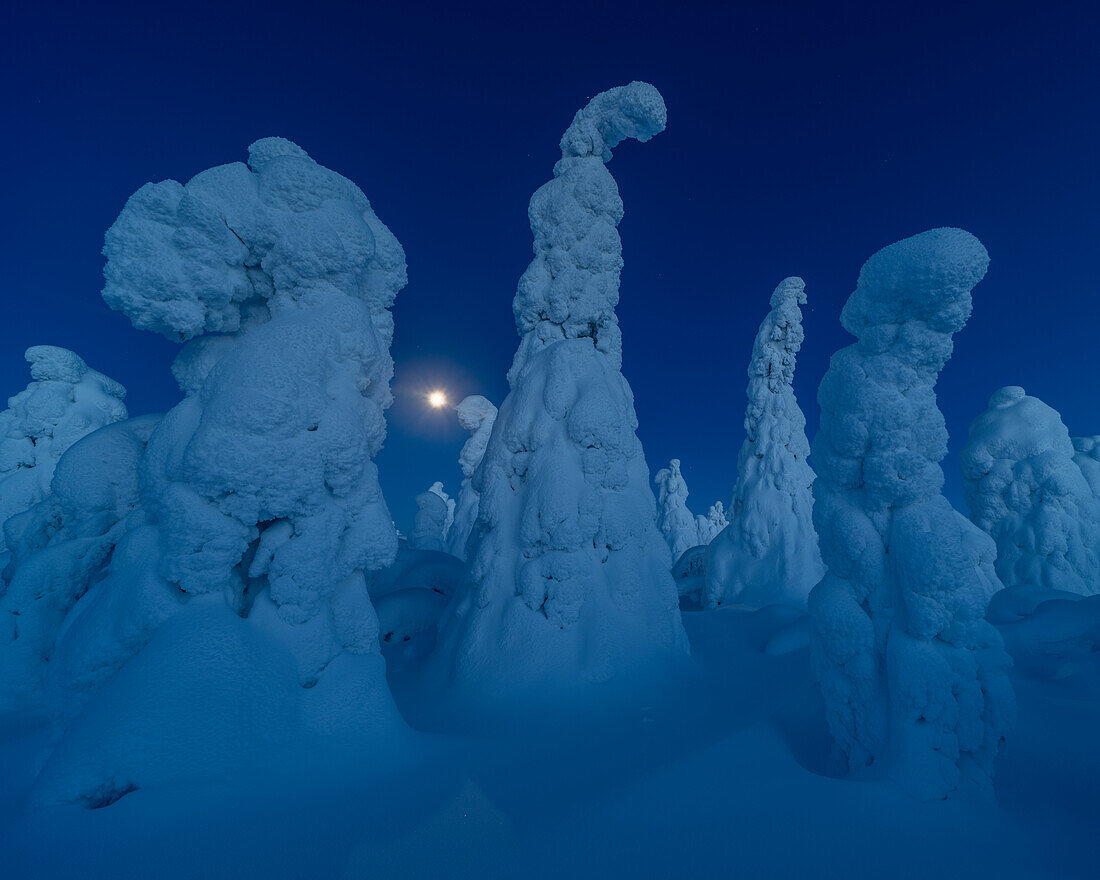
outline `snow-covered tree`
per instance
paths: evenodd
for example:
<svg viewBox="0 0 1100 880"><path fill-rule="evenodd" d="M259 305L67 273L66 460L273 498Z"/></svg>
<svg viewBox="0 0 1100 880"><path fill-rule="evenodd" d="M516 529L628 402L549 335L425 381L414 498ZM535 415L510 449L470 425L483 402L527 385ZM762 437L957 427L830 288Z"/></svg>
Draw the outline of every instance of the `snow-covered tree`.
<svg viewBox="0 0 1100 880"><path fill-rule="evenodd" d="M430 486L428 491L432 492L442 499L446 506L446 515L443 528L443 536L445 544L453 524L456 507L456 501L447 494L441 481L436 481Z"/></svg>
<svg viewBox="0 0 1100 880"><path fill-rule="evenodd" d="M793 382L797 354L804 339L800 306L806 302L803 280L792 276L781 282L770 297L771 309L756 335L748 373L748 403L744 423L746 436L738 457L738 474L728 526L711 542L707 553L704 604L709 608L732 603L756 606L779 603L804 607L809 591L824 573L812 520L814 474L808 462L810 447L805 432L805 419L794 395Z"/></svg>
<svg viewBox="0 0 1100 880"><path fill-rule="evenodd" d="M971 290L984 276L989 258L979 240L960 229L935 229L886 247L864 263L856 289L842 311L841 324L859 340L835 354L820 387L821 425L812 448L818 476L814 484L814 519L827 572L810 596L811 660L825 699L828 722L853 771L891 777L920 797L939 798L961 790L990 790L994 761L1014 715L1014 698L1007 672L1010 663L999 634L984 618L988 590L985 553L975 542L990 544L955 512L941 492L948 433L933 390L939 373L953 351L952 335L964 326L971 312Z"/></svg>
<svg viewBox="0 0 1100 880"><path fill-rule="evenodd" d="M471 434L460 452L459 461L464 476L453 518L453 525L448 537L448 551L453 555L465 560L467 542L476 521L480 496L473 485L472 478L484 455L498 410L485 396L473 395L465 398L458 404L456 411L460 425Z"/></svg>
<svg viewBox="0 0 1100 880"><path fill-rule="evenodd" d="M1074 449L1074 459L1089 485L1094 497L1100 499L1100 436L1071 438Z"/></svg>
<svg viewBox="0 0 1100 880"><path fill-rule="evenodd" d="M1100 593L1100 505L1082 469L1068 431L1057 412L1037 398L1027 396L1023 388L1012 386L1000 389L990 399L988 409L974 421L961 455L963 483L972 521L996 540L996 572L1005 586L1037 587L1087 595Z"/></svg>
<svg viewBox="0 0 1100 880"><path fill-rule="evenodd" d="M78 440L101 427L128 418L123 400L127 392L119 383L89 368L79 356L64 348L42 345L28 348L24 356L30 365L32 380L26 389L8 399L8 408L0 413L0 528L11 517L28 510L48 495L55 468L63 453ZM0 575L8 564L10 551L4 536L0 533Z"/></svg>
<svg viewBox="0 0 1100 880"><path fill-rule="evenodd" d="M659 489L657 503L657 524L671 551L673 561L678 560L685 551L704 542L700 540L698 526L694 517L687 506L688 489L682 475L680 459L671 459L669 467L658 471L654 480Z"/></svg>
<svg viewBox="0 0 1100 880"><path fill-rule="evenodd" d="M729 525L724 506L720 500L710 507L705 516L701 514L696 516L696 524L700 544L708 544Z"/></svg>
<svg viewBox="0 0 1100 880"><path fill-rule="evenodd" d="M629 386L621 373L621 338L616 315L622 257L617 225L624 211L616 183L605 166L613 147L629 136L644 142L665 128L666 110L660 94L649 84L635 83L599 94L579 112L561 140L562 155L551 180L532 196L529 211L535 256L520 282L513 306L521 341L508 377L512 390L501 407L473 486L481 493L477 521L470 541L466 581L441 620L435 660L455 684L482 691L501 691L555 678L605 680L638 662L680 654L687 650L667 547L656 526L656 511Z"/></svg>
<svg viewBox="0 0 1100 880"><path fill-rule="evenodd" d="M417 508L413 525L407 537L408 548L418 550L443 551L445 544L445 529L448 512L447 504L443 497L433 489L435 485L442 486L437 482L431 489L420 493L414 498Z"/></svg>

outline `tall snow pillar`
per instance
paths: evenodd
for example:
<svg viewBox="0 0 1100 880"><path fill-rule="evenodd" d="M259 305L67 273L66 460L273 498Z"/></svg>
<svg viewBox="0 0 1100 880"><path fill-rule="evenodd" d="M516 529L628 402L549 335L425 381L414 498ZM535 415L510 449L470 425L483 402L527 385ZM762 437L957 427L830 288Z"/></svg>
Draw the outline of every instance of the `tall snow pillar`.
<svg viewBox="0 0 1100 880"><path fill-rule="evenodd" d="M800 305L806 302L803 279L789 277L779 284L770 300L771 310L758 330L748 373L748 403L744 423L746 436L738 457L738 479L734 491L729 525L711 542L707 554L704 602L709 609L725 604L786 604L804 608L809 591L824 573L812 520L814 473L808 462L810 448L805 432L805 419L794 395L793 382L797 354L804 338Z"/></svg>
<svg viewBox="0 0 1100 880"><path fill-rule="evenodd" d="M952 335L964 326L971 312L971 290L984 276L989 258L979 240L961 229L934 229L882 249L863 265L856 289L843 310L841 324L859 340L834 355L820 387L821 425L812 447L818 477L814 484L814 519L827 572L810 596L812 663L824 694L829 726L854 772L893 778L919 797L940 798L961 790L992 790L993 760L1014 717L1014 697L1007 674L1010 662L997 631L983 618L989 592L970 530L941 493L948 433L933 390L939 373L953 351Z"/></svg>
<svg viewBox="0 0 1100 880"><path fill-rule="evenodd" d="M470 540L466 581L441 620L436 659L458 686L497 693L551 680L604 681L637 662L681 654L688 650L665 543L656 527L656 511L629 386L621 373L621 340L616 314L622 257L617 225L624 212L616 184L605 166L615 145L629 137L645 142L665 128L665 102L653 86L637 82L599 94L577 114L561 141L562 155L551 180L533 195L529 209L535 256L519 284L513 307L521 342L508 377L512 390L502 405L473 485L481 493L477 522Z"/></svg>

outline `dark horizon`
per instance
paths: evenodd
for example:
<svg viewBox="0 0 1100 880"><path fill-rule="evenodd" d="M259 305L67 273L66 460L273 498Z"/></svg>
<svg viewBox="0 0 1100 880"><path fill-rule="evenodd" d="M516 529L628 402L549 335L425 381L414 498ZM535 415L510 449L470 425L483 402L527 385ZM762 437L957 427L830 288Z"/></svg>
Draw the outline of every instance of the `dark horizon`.
<svg viewBox="0 0 1100 880"><path fill-rule="evenodd" d="M776 283L791 274L807 280L806 337L794 383L813 438L817 421L816 388L832 353L852 341L839 326L839 312L868 256L894 241L936 226L960 226L980 237L991 255L990 271L974 293L975 309L937 388L952 440L945 468L949 498L962 506L957 457L969 424L1001 385L1021 385L1059 411L1073 436L1098 433L1090 341L1098 313L1089 258L1100 236L1098 153L1096 15L1085 3L1058 8L983 4L837 12L771 4L754 9L641 6L633 16L585 6L477 11L311 7L306 15L261 13L251 4L113 16L61 4L8 10L2 66L10 131L3 145L8 314L0 336L0 395L15 395L30 379L21 352L33 343L63 345L127 387L131 416L166 410L181 398L168 367L179 346L135 328L101 301L103 234L130 195L146 181L188 178L207 167L245 159L248 143L269 134L290 138L318 161L357 182L406 250L410 281L395 305L395 397L385 449L377 460L387 501L400 529L411 525L415 495L437 479L457 493L463 432L452 418L429 410L418 394L441 385L453 398L480 392L500 405L516 345L510 302L532 249L525 211L530 194L551 176L561 133L589 96L637 78L657 85L669 106L668 129L648 144L624 143L609 166L624 199L622 300L624 372L634 391L641 438L652 473L680 457L695 513L729 496L735 479L751 344Z"/></svg>

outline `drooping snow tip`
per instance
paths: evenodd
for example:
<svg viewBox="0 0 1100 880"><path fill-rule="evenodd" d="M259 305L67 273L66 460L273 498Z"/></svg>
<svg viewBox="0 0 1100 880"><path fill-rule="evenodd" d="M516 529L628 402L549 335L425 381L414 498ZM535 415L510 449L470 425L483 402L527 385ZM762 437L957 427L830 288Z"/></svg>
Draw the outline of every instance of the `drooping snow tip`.
<svg viewBox="0 0 1100 880"><path fill-rule="evenodd" d="M952 335L963 327L971 312L971 290L984 276L989 258L979 240L961 229L936 229L886 247L868 260L841 317L858 342L836 353L820 386L821 426L814 443L814 519L827 572L810 596L811 660L825 699L829 727L854 772L891 777L919 797L940 798L959 791L991 791L994 759L1013 721L1015 701L1007 673L1010 663L999 634L983 617L995 579L991 541L953 510L941 492L947 433L933 385L953 348Z"/></svg>
<svg viewBox="0 0 1100 880"><path fill-rule="evenodd" d="M748 403L744 420L745 437L740 450L729 525L711 542L706 555L704 603L709 609L730 603L755 607L771 604L805 605L809 591L824 573L812 520L814 474L808 462L810 446L805 433L806 421L794 394L793 383L797 355L804 339L800 306L806 303L805 285L801 278L791 277L781 282L770 297L771 310L758 329L748 370Z"/></svg>
<svg viewBox="0 0 1100 880"><path fill-rule="evenodd" d="M637 662L678 655L687 649L667 547L658 530L648 468L637 435L632 393L621 373L621 343L616 314L622 256L616 227L624 212L616 185L604 164L612 147L628 136L645 141L664 127L664 104L653 87L638 83L598 95L577 116L562 140L563 152L552 179L532 196L529 212L535 256L520 281L513 306L521 342L508 377L512 390L501 407L471 486L479 493L477 519L467 544L468 566L464 582L442 619L434 662L441 674L454 683L483 692L500 692L557 677L604 681Z"/></svg>
<svg viewBox="0 0 1100 880"><path fill-rule="evenodd" d="M1000 389L990 398L988 409L971 424L968 441L961 453L963 483L971 519L997 543L996 572L1006 587L1032 587L1086 595L1100 594L1100 503L1086 474L1095 465L1087 441L1072 441L1058 413L1039 399L1027 395L1022 387L1011 386Z"/></svg>

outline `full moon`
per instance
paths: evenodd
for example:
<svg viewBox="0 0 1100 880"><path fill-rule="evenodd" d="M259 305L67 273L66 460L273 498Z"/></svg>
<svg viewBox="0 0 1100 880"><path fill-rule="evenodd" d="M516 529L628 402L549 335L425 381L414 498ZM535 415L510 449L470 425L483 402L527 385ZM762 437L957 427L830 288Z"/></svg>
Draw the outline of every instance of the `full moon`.
<svg viewBox="0 0 1100 880"><path fill-rule="evenodd" d="M447 401L445 392L441 390L437 390L431 392L428 396L428 403L434 408L440 408L444 406Z"/></svg>

